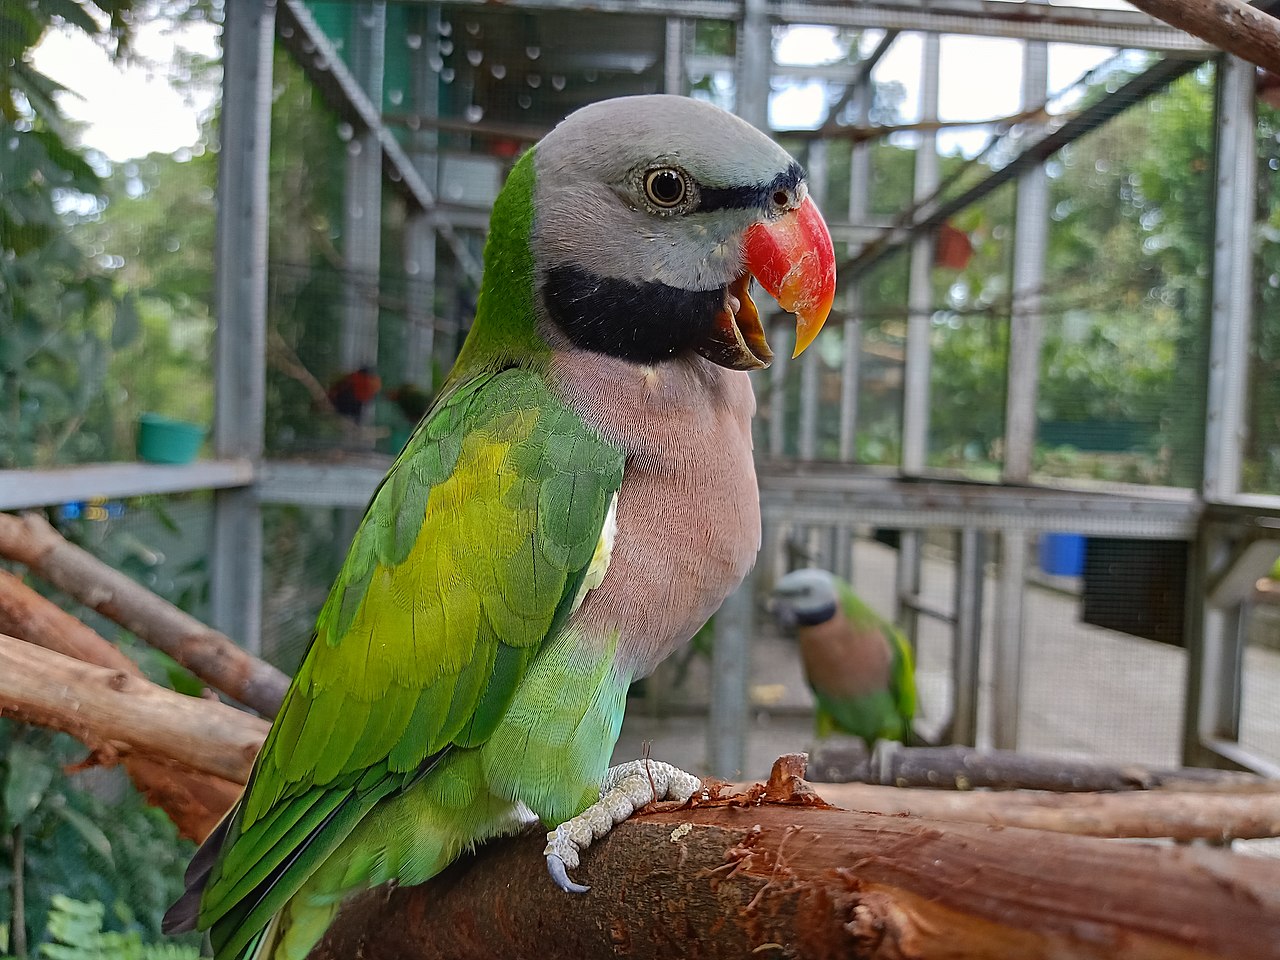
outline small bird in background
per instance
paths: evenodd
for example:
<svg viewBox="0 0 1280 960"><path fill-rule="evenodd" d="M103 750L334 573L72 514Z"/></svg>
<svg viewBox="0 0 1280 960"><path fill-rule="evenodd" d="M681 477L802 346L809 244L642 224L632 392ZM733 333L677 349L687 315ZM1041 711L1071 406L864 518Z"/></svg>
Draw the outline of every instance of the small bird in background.
<svg viewBox="0 0 1280 960"><path fill-rule="evenodd" d="M784 630L794 630L798 640L805 674L817 702L816 733L820 739L838 731L863 738L870 750L878 739L889 739L907 742L913 737L911 724L917 704L912 653L903 633L860 601L849 585L825 570L809 568L794 571L779 579L772 592L772 612Z"/></svg>
<svg viewBox="0 0 1280 960"><path fill-rule="evenodd" d="M412 383L405 383L391 390L387 396L396 406L409 422L415 424L423 417L430 408L434 395Z"/></svg>
<svg viewBox="0 0 1280 960"><path fill-rule="evenodd" d="M332 383L327 392L328 398L337 414L359 423L367 405L372 402L381 390L382 382L372 366L363 366L344 375Z"/></svg>

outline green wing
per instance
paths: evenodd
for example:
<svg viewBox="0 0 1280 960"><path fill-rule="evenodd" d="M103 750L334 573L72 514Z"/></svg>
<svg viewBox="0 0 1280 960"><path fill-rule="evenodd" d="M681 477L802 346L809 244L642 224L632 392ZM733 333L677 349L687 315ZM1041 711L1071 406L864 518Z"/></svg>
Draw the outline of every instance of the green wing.
<svg viewBox="0 0 1280 960"><path fill-rule="evenodd" d="M454 391L419 427L375 495L317 623L315 636L254 767L200 901L199 926L211 927L217 954L236 955L377 802L414 782L451 746L474 746L489 738L538 648L569 613L597 546L611 501L621 482L623 454L599 439L530 372L510 370L478 377Z"/></svg>
<svg viewBox="0 0 1280 960"><path fill-rule="evenodd" d="M911 724L917 710L917 696L913 653L905 635L896 627L886 622L885 627L894 651L891 686L891 690L898 715L903 721L904 741L910 740Z"/></svg>
<svg viewBox="0 0 1280 960"><path fill-rule="evenodd" d="M855 629L879 632L891 646L892 655L889 690L864 697L841 700L819 695L818 702L828 715L827 722L846 732L863 737L871 745L876 739L885 738L909 741L916 708L916 693L913 652L905 636L896 626L879 615L862 601L847 583L837 580L837 592L845 616Z"/></svg>

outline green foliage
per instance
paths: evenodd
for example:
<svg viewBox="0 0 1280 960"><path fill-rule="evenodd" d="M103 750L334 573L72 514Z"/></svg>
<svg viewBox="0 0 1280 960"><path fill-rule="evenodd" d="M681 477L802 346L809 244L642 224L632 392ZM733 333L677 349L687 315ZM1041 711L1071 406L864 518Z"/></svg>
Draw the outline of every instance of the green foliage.
<svg viewBox="0 0 1280 960"><path fill-rule="evenodd" d="M196 960L200 954L198 947L168 941L147 944L136 929L123 932L104 930L105 908L99 901L82 902L62 895L54 895L52 902L45 935L35 955L48 960ZM14 960L6 956L0 960Z"/></svg>
<svg viewBox="0 0 1280 960"><path fill-rule="evenodd" d="M43 929L60 896L115 904L109 926L121 933L146 938L158 938L160 919L167 904L181 891L181 873L192 846L178 839L175 828L160 810L148 807L118 770L97 770L68 775L65 767L83 758L84 749L68 737L0 720L0 881L0 891L12 890L15 873L22 872L26 894L23 920L30 939ZM0 922L13 927L12 898L0 895Z"/></svg>

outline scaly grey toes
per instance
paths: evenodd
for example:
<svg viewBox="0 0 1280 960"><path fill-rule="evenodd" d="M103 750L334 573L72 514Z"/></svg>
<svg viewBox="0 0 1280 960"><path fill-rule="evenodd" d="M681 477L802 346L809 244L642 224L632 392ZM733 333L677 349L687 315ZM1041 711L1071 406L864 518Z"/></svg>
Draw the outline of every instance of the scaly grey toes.
<svg viewBox="0 0 1280 960"><path fill-rule="evenodd" d="M588 892L591 888L587 885L579 884L569 878L564 860L558 854L547 854L546 859L548 871L552 879L559 888L566 893L581 894Z"/></svg>
<svg viewBox="0 0 1280 960"><path fill-rule="evenodd" d="M623 822L637 809L653 801L666 799L687 800L700 785L699 779L668 764L649 760L644 760L620 765L609 770L604 778L600 800L575 817L561 824L547 834L548 843L544 850L550 874L560 888L567 892L584 893L590 888L575 883L567 877L567 870L578 867L581 852L610 832L614 826Z"/></svg>

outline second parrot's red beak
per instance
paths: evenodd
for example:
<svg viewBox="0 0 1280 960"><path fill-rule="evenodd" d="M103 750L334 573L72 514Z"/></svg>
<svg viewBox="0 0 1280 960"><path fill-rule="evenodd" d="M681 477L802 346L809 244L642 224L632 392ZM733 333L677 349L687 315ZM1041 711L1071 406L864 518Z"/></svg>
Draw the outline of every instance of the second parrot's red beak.
<svg viewBox="0 0 1280 960"><path fill-rule="evenodd" d="M744 237L745 272L730 284L710 337L696 348L709 360L732 369L747 370L767 367L773 358L756 308L747 290L752 275L782 307L797 316L796 357L815 339L830 312L835 290L835 260L833 244L822 216L811 199L807 196L795 207L775 220L761 221L748 228Z"/></svg>

